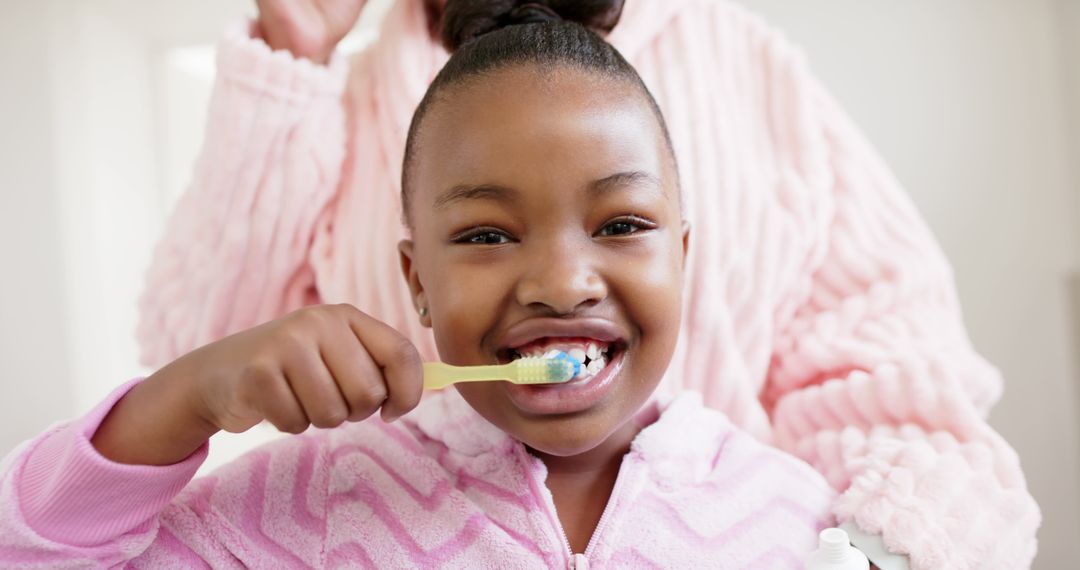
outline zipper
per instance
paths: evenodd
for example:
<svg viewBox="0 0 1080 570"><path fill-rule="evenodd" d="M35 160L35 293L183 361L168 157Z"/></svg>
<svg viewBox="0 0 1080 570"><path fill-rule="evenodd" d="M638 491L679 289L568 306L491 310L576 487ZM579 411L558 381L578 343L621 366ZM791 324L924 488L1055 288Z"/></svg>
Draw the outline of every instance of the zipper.
<svg viewBox="0 0 1080 570"><path fill-rule="evenodd" d="M599 520L586 547L584 554L586 558L590 557L611 516L622 490L627 485L626 481L630 479L629 466L630 453L627 453L622 460L616 480L614 484L610 495Z"/></svg>
<svg viewBox="0 0 1080 570"><path fill-rule="evenodd" d="M566 567L571 570L588 570L588 561L611 517L617 503L617 499L623 488L627 485L626 480L630 479L629 468L629 452L623 459L614 486L599 520L583 553L574 553L564 527L559 520L552 496L544 481L538 481L533 471L533 462L541 462L538 458L530 456L523 446L519 448L528 467L527 473L536 493L542 497L548 512L548 517L552 525L562 540L567 560Z"/></svg>

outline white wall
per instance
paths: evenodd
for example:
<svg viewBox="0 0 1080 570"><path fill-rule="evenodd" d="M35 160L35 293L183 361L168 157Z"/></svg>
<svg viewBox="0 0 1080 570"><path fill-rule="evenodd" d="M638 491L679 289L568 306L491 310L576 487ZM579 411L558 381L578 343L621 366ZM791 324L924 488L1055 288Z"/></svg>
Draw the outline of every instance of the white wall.
<svg viewBox="0 0 1080 570"><path fill-rule="evenodd" d="M1067 121L1080 102L1073 90L1070 101L1064 69L1077 66L1078 2L1071 0L813 0L739 0L764 15L806 48L815 68L890 163L930 223L955 268L966 321L976 348L1002 370L1006 379L1005 396L992 413L991 422L1019 451L1033 493L1045 512L1036 568L1076 567L1080 556L1080 430L1077 423L1077 349L1070 315L1076 314L1069 295L1070 279L1080 263L1078 234L1080 183L1074 168L1080 156ZM1071 22L1060 16L1071 12Z"/></svg>
<svg viewBox="0 0 1080 570"><path fill-rule="evenodd" d="M1078 321L1069 322L1069 314L1080 316L1080 283L1072 306L1066 285L1080 264L1080 115L1080 2L1071 0L737 0L759 11L805 47L816 69L891 164L928 219L954 265L971 336L978 349L1003 370L1007 380L1005 395L991 421L1020 451L1033 493L1045 509L1038 568L1076 567L1080 529L1080 430L1077 426ZM224 23L252 9L251 0L193 0L186 2L130 0L3 0L0 4L0 214L0 427L0 454L53 421L83 412L112 386L140 372L134 360L134 302L147 258L171 199L182 185L200 137L206 96L208 52ZM217 463L251 442L226 436L215 448Z"/></svg>
<svg viewBox="0 0 1080 570"><path fill-rule="evenodd" d="M1065 81L1065 93L1068 152L1073 192L1073 203L1069 209L1075 212L1080 212L1080 0L1057 0L1057 17L1063 57L1061 63ZM1080 270L1073 272L1071 289L1072 317L1073 324L1071 341L1072 347L1080 347ZM1075 349L1074 354L1074 366L1080 370L1080 349ZM1080 237L1080 224L1075 224L1075 232ZM1077 265L1080 265L1080 251L1078 251ZM1080 410L1080 395L1076 403Z"/></svg>
<svg viewBox="0 0 1080 570"><path fill-rule="evenodd" d="M55 184L52 129L53 117L47 48L49 24L46 12L26 2L0 8L0 105L0 327L0 453L72 412L74 398L71 392L66 300L63 293L65 275L58 212L59 202Z"/></svg>

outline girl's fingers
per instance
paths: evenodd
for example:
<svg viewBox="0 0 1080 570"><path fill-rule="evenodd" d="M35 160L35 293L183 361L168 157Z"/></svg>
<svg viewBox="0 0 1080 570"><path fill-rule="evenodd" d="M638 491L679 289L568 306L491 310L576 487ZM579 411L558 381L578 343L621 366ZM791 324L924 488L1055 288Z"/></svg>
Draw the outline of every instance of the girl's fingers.
<svg viewBox="0 0 1080 570"><path fill-rule="evenodd" d="M335 379L339 389L349 407L348 421L360 421L370 416L382 406L388 395L382 372L365 349L350 327L342 323L340 329L334 331L324 340L321 348L323 360Z"/></svg>
<svg viewBox="0 0 1080 570"><path fill-rule="evenodd" d="M393 328L367 315L350 305L339 305L345 313L352 330L381 372L386 384L387 398L382 407L382 416L385 421L392 421L416 407L420 400L423 388L422 362L415 346Z"/></svg>
<svg viewBox="0 0 1080 570"><path fill-rule="evenodd" d="M285 376L293 393L299 401L306 416L312 425L321 428L337 427L349 418L349 409L331 373L324 363L317 348L313 347L301 347L288 353L284 358L283 367Z"/></svg>
<svg viewBox="0 0 1080 570"><path fill-rule="evenodd" d="M308 426L310 422L303 409L293 392L284 374L280 372L271 372L266 369L259 371L259 379L245 384L256 393L250 396L250 401L257 402L256 406L263 417L281 431L294 434L302 433Z"/></svg>

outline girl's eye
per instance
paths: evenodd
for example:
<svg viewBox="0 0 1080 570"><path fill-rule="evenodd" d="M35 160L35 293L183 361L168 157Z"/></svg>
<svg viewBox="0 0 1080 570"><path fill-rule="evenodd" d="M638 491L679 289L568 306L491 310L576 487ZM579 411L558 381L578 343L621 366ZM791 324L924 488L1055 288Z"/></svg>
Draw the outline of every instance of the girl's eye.
<svg viewBox="0 0 1080 570"><path fill-rule="evenodd" d="M610 222L600 229L597 235L604 236L617 236L630 235L646 229L654 229L657 225L640 217L630 217L617 219Z"/></svg>
<svg viewBox="0 0 1080 570"><path fill-rule="evenodd" d="M452 239L454 243L474 245L502 245L510 242L509 237L504 233L487 229L482 229L463 234Z"/></svg>

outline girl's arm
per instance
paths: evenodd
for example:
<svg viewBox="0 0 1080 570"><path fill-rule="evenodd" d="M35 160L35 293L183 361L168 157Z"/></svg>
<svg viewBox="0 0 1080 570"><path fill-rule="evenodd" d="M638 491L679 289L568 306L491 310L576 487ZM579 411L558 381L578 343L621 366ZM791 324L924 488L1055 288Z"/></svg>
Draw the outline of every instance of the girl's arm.
<svg viewBox="0 0 1080 570"><path fill-rule="evenodd" d="M190 481L207 454L206 445L181 462L166 466L128 465L114 462L95 450L91 442L94 431L115 404L138 383L125 384L85 417L56 428L25 444L6 459L0 469L0 568L99 568L119 566L141 568L192 568L297 567L297 559L319 568L325 537L325 511L294 512L267 526L251 515L266 507L253 493L282 493L279 483L258 479L274 457L293 465L302 462L310 474L302 491L321 505L328 490L328 461L317 437L301 436L282 439L243 456L209 476ZM273 530L291 526L284 534L275 535Z"/></svg>
<svg viewBox="0 0 1080 570"><path fill-rule="evenodd" d="M345 151L345 120L342 100L348 64L338 56L325 67L283 51L272 51L263 41L252 38L249 26L241 25L230 30L218 49L218 73L211 101L206 137L190 187L179 201L155 251L140 304L139 339L143 364L156 368L205 343L319 301L308 257L316 220L329 209L338 187Z"/></svg>
<svg viewBox="0 0 1080 570"><path fill-rule="evenodd" d="M962 321L950 267L915 207L878 156L818 82L804 72L799 74L801 110L819 122L832 180L831 195L823 199L832 206L813 273L793 314L780 324L766 394L772 412L777 444L810 462L843 492L834 509L839 520L852 522L865 532L882 535L887 548L908 556L914 569L1026 568L1034 556L1040 512L1026 487L1016 452L984 421L990 407L1000 396L1002 382L998 372L973 350Z"/></svg>
<svg viewBox="0 0 1080 570"><path fill-rule="evenodd" d="M416 407L422 393L422 368L415 347L391 328L348 305L309 307L195 350L143 380L123 386L83 419L48 431L7 458L0 476L0 566L111 566L143 557L151 567L187 566L201 558L217 566L246 565L260 567L295 567L297 561L320 557L326 533L325 510L313 514L299 497L312 497L325 508L325 454L317 436L292 438L252 453L177 497L205 458L208 437L219 430L240 433L265 420L288 433L301 434L311 425L330 429L350 420L360 422L376 412L389 422ZM308 473L298 478L269 475L271 463ZM263 509L268 505L288 505L290 510L269 512L264 526Z"/></svg>
<svg viewBox="0 0 1080 570"><path fill-rule="evenodd" d="M89 440L115 404L138 383L131 382L118 389L86 416L73 422L57 426L23 445L4 460L0 482L0 566L7 568L37 566L58 567L100 567L117 565L134 558L160 540L158 514L192 478L207 454L205 445L183 461L168 466L129 465L113 462L97 452ZM185 548L175 548L177 561L185 560Z"/></svg>

